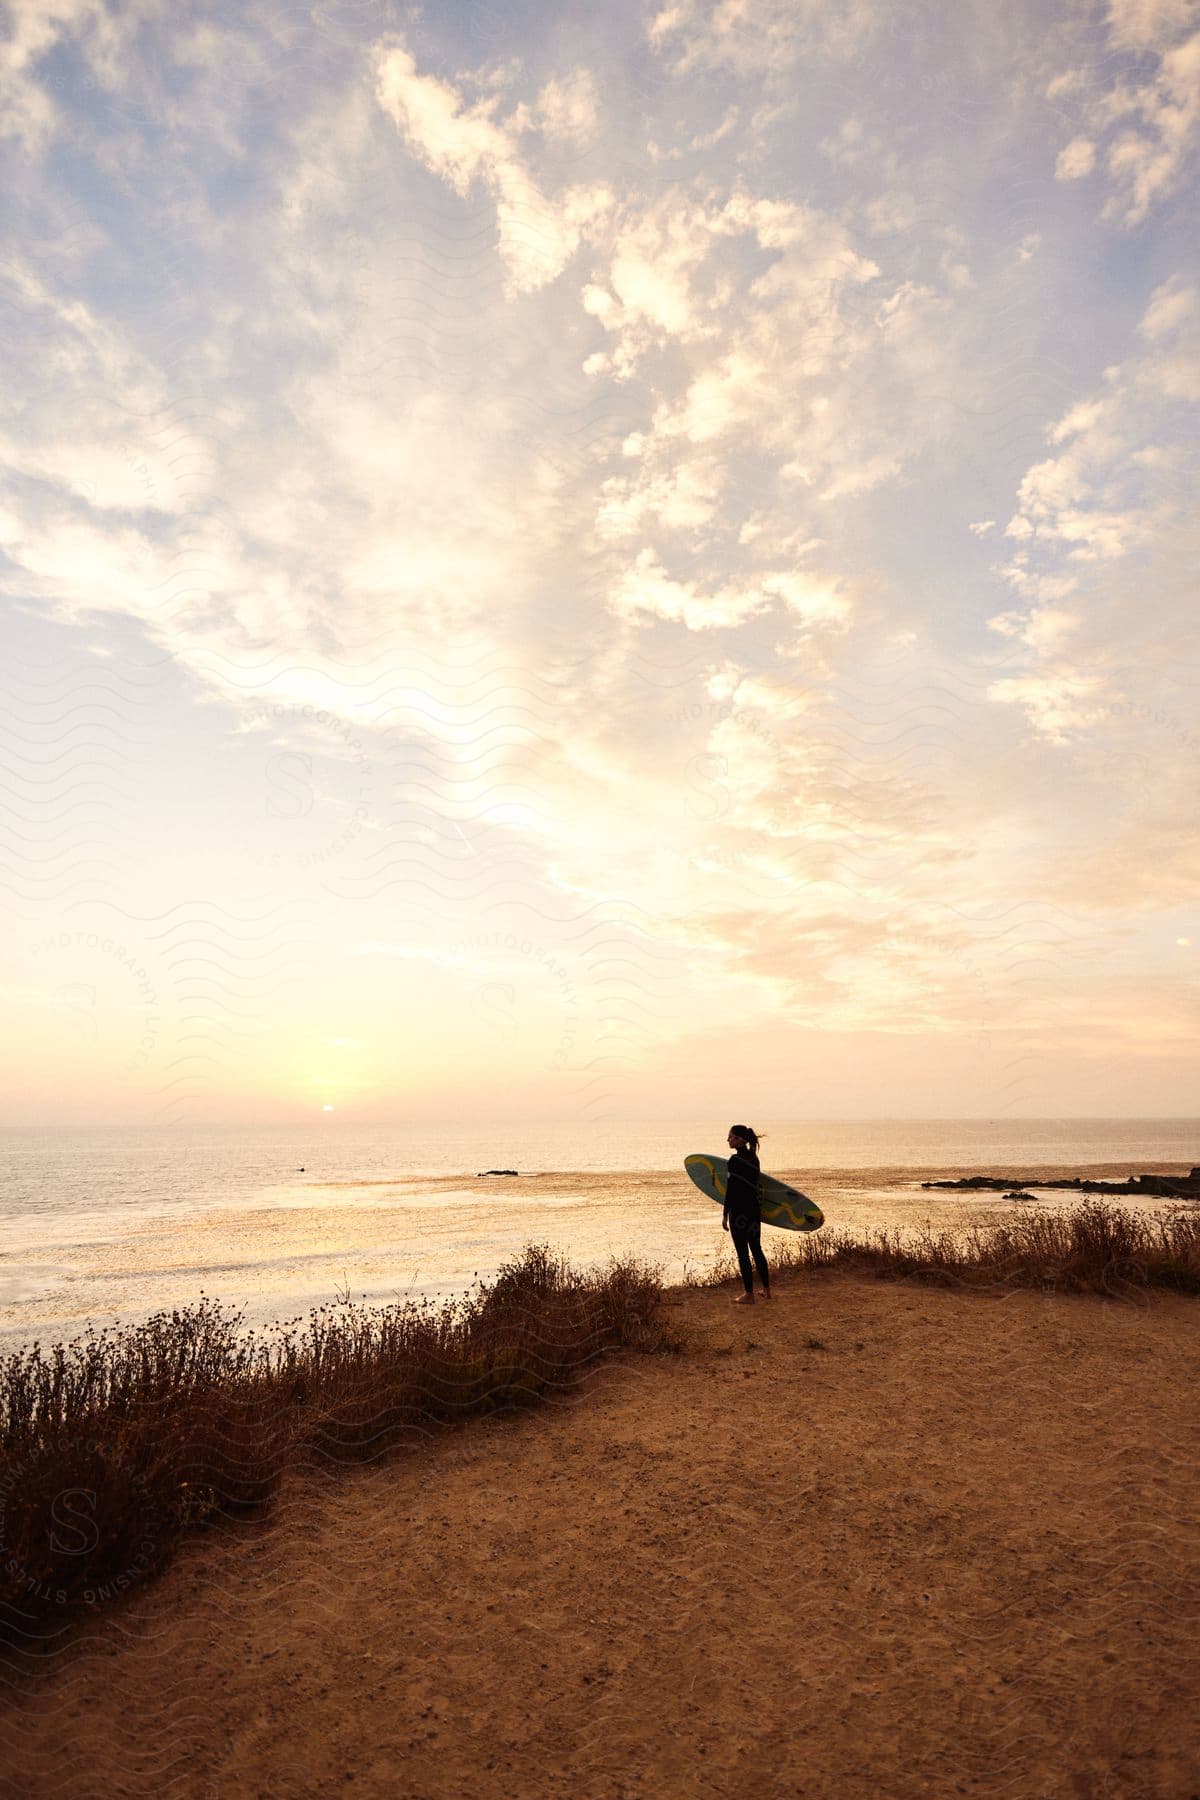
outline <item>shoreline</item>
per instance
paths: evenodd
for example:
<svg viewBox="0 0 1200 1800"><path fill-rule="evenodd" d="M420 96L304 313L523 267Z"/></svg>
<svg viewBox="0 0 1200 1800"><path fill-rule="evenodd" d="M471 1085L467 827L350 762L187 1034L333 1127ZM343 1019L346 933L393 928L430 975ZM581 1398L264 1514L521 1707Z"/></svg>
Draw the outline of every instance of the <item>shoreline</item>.
<svg viewBox="0 0 1200 1800"><path fill-rule="evenodd" d="M36 1337L70 1337L92 1320L106 1324L189 1303L203 1290L244 1308L253 1326L325 1302L347 1285L373 1302L465 1292L476 1273L495 1268L530 1238L551 1236L577 1261L602 1261L615 1251L663 1265L668 1279L680 1278L689 1264L706 1265L720 1245L719 1216L691 1187L681 1169L653 1171L552 1172L474 1184L469 1203L456 1200L470 1185L451 1176L426 1177L419 1197L379 1198L374 1180L352 1196L321 1183L296 1192L336 1198L171 1210L126 1225L119 1214L88 1227L101 1235L56 1244L42 1233L27 1251L17 1233L0 1256L0 1280L9 1279L15 1297L0 1307L0 1345L10 1349ZM1001 1194L921 1189L922 1178L972 1174L966 1165L939 1163L798 1170L781 1163L776 1172L817 1199L831 1228L915 1227L924 1218L965 1228L1012 1213ZM990 1166L996 1180L1011 1181L1036 1171L1046 1178L1098 1179L1127 1173L1124 1160ZM1145 1196L1115 1196L1122 1204L1156 1213L1181 1203ZM1161 1159L1155 1166L1164 1175L1187 1174L1192 1162ZM1068 1205L1079 1195L1067 1189L1057 1204Z"/></svg>
<svg viewBox="0 0 1200 1800"><path fill-rule="evenodd" d="M772 1307L730 1308L730 1289L674 1289L666 1297L689 1342L679 1357L616 1356L576 1394L517 1417L466 1423L414 1452L335 1474L317 1464L293 1477L273 1518L194 1539L158 1581L102 1614L33 1681L9 1686L0 1739L25 1794L57 1792L82 1767L107 1792L213 1794L405 1793L413 1798L676 1794L833 1796L1082 1791L1163 1798L1189 1792L1200 1774L1191 1632L1200 1586L1187 1520L1200 1435L1193 1399L1200 1366L1192 1299L1158 1292L1147 1305L1019 1290L999 1297L837 1273L783 1273ZM743 1675L770 1670L746 1698Z"/></svg>

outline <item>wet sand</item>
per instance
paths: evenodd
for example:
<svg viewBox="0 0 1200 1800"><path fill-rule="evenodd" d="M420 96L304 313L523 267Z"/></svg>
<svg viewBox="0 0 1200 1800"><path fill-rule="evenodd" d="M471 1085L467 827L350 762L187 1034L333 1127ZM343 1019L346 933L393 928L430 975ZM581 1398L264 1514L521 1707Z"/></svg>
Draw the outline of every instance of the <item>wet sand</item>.
<svg viewBox="0 0 1200 1800"><path fill-rule="evenodd" d="M730 1290L674 1295L692 1344L680 1358L621 1358L576 1395L526 1415L470 1425L415 1454L344 1474L296 1479L271 1521L195 1540L157 1585L102 1615L34 1677L6 1678L0 1734L4 1794L362 1795L442 1797L727 1795L878 1796L1185 1796L1200 1793L1197 1519L1200 1349L1195 1301L1164 1295L1142 1305L1021 1293L999 1299L826 1275L782 1280L771 1307L730 1308Z"/></svg>

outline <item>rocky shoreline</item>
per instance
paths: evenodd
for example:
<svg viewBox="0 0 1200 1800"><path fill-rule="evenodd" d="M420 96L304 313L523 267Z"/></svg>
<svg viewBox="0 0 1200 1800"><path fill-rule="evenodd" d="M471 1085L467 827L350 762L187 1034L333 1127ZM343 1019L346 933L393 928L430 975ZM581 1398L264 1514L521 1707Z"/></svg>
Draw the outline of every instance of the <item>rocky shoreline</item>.
<svg viewBox="0 0 1200 1800"><path fill-rule="evenodd" d="M1045 1179L1033 1174L1018 1178L976 1175L951 1179L924 1181L921 1185L923 1189L967 1191L999 1191L1010 1197L1031 1198L1027 1193L1015 1194L1016 1189L1064 1190L1082 1193L1200 1199L1200 1167L1194 1167L1188 1176L1141 1174L1128 1177L1124 1181L1094 1180L1078 1177Z"/></svg>

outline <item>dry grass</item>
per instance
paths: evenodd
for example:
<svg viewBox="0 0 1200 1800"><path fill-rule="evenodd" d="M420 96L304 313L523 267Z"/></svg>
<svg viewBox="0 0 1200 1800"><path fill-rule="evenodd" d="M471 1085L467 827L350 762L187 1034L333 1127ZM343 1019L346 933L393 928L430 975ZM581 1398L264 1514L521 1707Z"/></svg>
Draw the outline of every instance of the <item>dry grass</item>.
<svg viewBox="0 0 1200 1800"><path fill-rule="evenodd" d="M659 1274L629 1261L583 1275L546 1248L531 1247L463 1301L373 1308L342 1300L262 1333L243 1331L240 1316L209 1299L133 1327L88 1334L47 1351L35 1344L0 1358L0 1638L30 1647L82 1612L163 1568L183 1534L202 1524L265 1509L285 1469L316 1459L332 1464L373 1458L473 1416L527 1405L577 1386L604 1353L622 1347L651 1352L681 1347L680 1334L666 1323ZM992 1290L1016 1286L1126 1297L1156 1287L1200 1294L1200 1213L1157 1221L1090 1200L1069 1213L1035 1212L965 1232L881 1232L864 1239L829 1231L771 1243L772 1266L800 1273L839 1270ZM696 1287L728 1279L721 1270L684 1283Z"/></svg>
<svg viewBox="0 0 1200 1800"><path fill-rule="evenodd" d="M656 1272L616 1260L603 1272L583 1276L545 1248L531 1247L463 1301L375 1308L342 1301L261 1333L243 1331L240 1316L209 1299L133 1327L95 1333L45 1351L36 1343L0 1359L0 1637L27 1644L56 1632L66 1620L164 1567L182 1534L202 1523L264 1509L287 1466L312 1458L339 1462L372 1458L474 1415L531 1404L577 1385L603 1353L622 1346L650 1352L677 1347L661 1311L662 1291Z"/></svg>
<svg viewBox="0 0 1200 1800"><path fill-rule="evenodd" d="M781 1250L778 1235L772 1246L772 1266L799 1271L850 1270L887 1278L984 1288L1017 1287L1127 1297L1153 1287L1200 1294L1200 1212L1181 1213L1166 1219L1154 1219L1098 1201L1086 1201L1067 1213L1031 1209L1012 1219L959 1231L881 1231L863 1238L827 1231L790 1240Z"/></svg>

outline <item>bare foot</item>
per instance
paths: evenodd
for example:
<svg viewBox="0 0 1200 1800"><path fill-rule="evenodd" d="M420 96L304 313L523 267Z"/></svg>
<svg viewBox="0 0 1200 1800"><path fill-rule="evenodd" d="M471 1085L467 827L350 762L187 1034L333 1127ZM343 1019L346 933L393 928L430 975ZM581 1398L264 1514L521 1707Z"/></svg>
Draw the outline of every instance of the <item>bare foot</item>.
<svg viewBox="0 0 1200 1800"><path fill-rule="evenodd" d="M769 1289L763 1289L761 1292L761 1300L769 1302L771 1299L771 1293Z"/></svg>
<svg viewBox="0 0 1200 1800"><path fill-rule="evenodd" d="M750 1304L755 1304L754 1294L744 1294L738 1297L731 1303L739 1305Z"/></svg>

